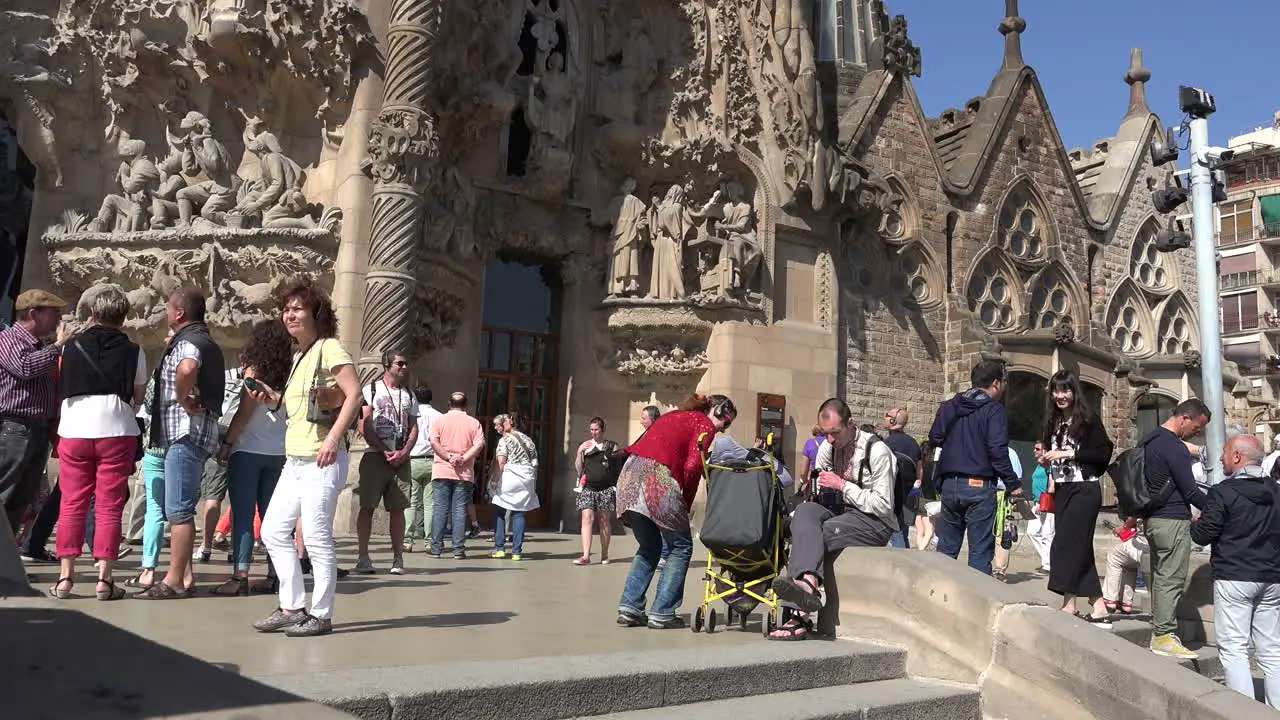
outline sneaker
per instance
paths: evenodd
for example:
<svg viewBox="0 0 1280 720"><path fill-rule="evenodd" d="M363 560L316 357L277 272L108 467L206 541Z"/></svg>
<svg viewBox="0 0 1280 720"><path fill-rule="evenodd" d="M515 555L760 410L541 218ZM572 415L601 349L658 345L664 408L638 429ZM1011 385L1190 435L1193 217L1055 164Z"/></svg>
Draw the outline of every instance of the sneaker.
<svg viewBox="0 0 1280 720"><path fill-rule="evenodd" d="M20 558L24 563L31 564L40 564L59 563L58 559L43 547L41 547L28 553L23 553Z"/></svg>
<svg viewBox="0 0 1280 720"><path fill-rule="evenodd" d="M1149 646L1151 652L1158 655L1180 659L1198 659L1197 653L1185 647L1177 636L1173 634L1153 636Z"/></svg>
<svg viewBox="0 0 1280 720"><path fill-rule="evenodd" d="M198 547L193 551L192 559L194 562L207 563L211 561L211 549Z"/></svg>
<svg viewBox="0 0 1280 720"><path fill-rule="evenodd" d="M429 557L436 559L443 559L443 552L436 552L432 551L428 553Z"/></svg>
<svg viewBox="0 0 1280 720"><path fill-rule="evenodd" d="M362 556L358 561L354 569L354 573L370 575L377 573L376 569L368 556Z"/></svg>
<svg viewBox="0 0 1280 720"><path fill-rule="evenodd" d="M507 555L505 551L500 549L496 549L490 553L490 557L496 559L504 559Z"/></svg>
<svg viewBox="0 0 1280 720"><path fill-rule="evenodd" d="M393 575L401 575L405 574L403 556L396 556L393 560L389 573Z"/></svg>
<svg viewBox="0 0 1280 720"><path fill-rule="evenodd" d="M289 637L311 637L325 635L332 633L332 621L326 618L324 619L315 617L306 613L304 621L290 627L285 630L285 635Z"/></svg>
<svg viewBox="0 0 1280 720"><path fill-rule="evenodd" d="M465 552L455 552L453 555L453 559L458 560L463 560L467 558Z"/></svg>
<svg viewBox="0 0 1280 720"><path fill-rule="evenodd" d="M477 537L481 534L481 526L477 523L472 523L466 537L473 539Z"/></svg>
<svg viewBox="0 0 1280 720"><path fill-rule="evenodd" d="M625 612L619 612L617 618L616 622L619 626L628 627L644 627L647 623L647 619L645 615L635 615Z"/></svg>
<svg viewBox="0 0 1280 720"><path fill-rule="evenodd" d="M345 578L350 575L350 570L340 568L336 570L336 578L341 579Z"/></svg>
<svg viewBox="0 0 1280 720"><path fill-rule="evenodd" d="M666 558L660 558L660 559L657 566L658 569L662 569L665 568L667 562Z"/></svg>
<svg viewBox="0 0 1280 720"><path fill-rule="evenodd" d="M290 614L286 614L278 607L271 615L264 619L252 623L253 628L259 632L266 633L277 632L301 624L309 616L304 612L297 612Z"/></svg>
<svg viewBox="0 0 1280 720"><path fill-rule="evenodd" d="M521 561L522 559L522 555L520 554L514 553L510 555L510 560L515 561Z"/></svg>
<svg viewBox="0 0 1280 720"><path fill-rule="evenodd" d="M682 618L677 616L673 616L665 618L657 618L649 617L647 621L647 628L654 629L660 630L665 629L683 629L687 627L686 621Z"/></svg>

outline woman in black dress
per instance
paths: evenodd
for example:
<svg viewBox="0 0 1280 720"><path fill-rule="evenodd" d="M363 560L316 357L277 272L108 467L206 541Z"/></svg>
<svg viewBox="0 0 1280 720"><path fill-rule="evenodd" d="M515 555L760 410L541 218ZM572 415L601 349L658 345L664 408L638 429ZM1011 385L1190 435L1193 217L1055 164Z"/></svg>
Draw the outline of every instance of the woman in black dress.
<svg viewBox="0 0 1280 720"><path fill-rule="evenodd" d="M1050 492L1054 494L1056 532L1050 551L1051 562L1048 589L1063 596L1062 611L1075 614L1077 598L1088 598L1093 610L1085 619L1103 628L1111 628L1109 614L1106 610L1094 556L1094 532L1102 498L1099 480L1108 467L1114 447L1101 421L1083 400L1079 379L1072 371L1062 370L1053 375L1048 384L1049 396L1043 442L1046 451L1040 460L1050 475Z"/></svg>

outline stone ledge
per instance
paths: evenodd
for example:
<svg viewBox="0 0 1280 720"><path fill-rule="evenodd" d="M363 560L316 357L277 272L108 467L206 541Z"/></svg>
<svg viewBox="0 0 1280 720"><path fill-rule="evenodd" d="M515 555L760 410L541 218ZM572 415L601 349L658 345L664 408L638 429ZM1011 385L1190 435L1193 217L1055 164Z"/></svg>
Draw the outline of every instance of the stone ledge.
<svg viewBox="0 0 1280 720"><path fill-rule="evenodd" d="M980 688L985 716L1037 720L1083 720L1087 718L1124 718L1128 720L1164 720L1189 716L1201 720L1245 720L1277 717L1272 711L1166 659L1041 603L1030 602L1018 591L971 570L963 563L938 554L877 548L847 550L836 564L836 576L843 591L841 614L844 634L904 646L908 652L908 672L915 676L965 682Z"/></svg>
<svg viewBox="0 0 1280 720"><path fill-rule="evenodd" d="M284 692L309 698L363 718L382 720L394 717L515 717L532 720L599 715L739 697L900 678L906 670L902 651L849 642L784 644L762 643L729 647L709 645L698 649L560 657L546 663L515 660L356 670L267 677L262 681Z"/></svg>
<svg viewBox="0 0 1280 720"><path fill-rule="evenodd" d="M256 245L264 243L301 244L310 246L328 243L336 244L338 239L333 230L327 227L307 228L234 228L210 225L184 229L171 228L118 233L104 232L46 233L41 239L46 248L51 250L81 247L181 247L189 245L193 242L218 242L227 246Z"/></svg>

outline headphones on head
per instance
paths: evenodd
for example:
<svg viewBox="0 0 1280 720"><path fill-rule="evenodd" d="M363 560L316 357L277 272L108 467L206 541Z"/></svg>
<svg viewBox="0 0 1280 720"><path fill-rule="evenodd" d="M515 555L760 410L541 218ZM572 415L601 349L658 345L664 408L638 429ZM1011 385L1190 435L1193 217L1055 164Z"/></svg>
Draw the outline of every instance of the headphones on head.
<svg viewBox="0 0 1280 720"><path fill-rule="evenodd" d="M729 400L725 399L714 405L711 409L711 414L713 418L725 421L726 425L732 421L732 416L728 411Z"/></svg>
<svg viewBox="0 0 1280 720"><path fill-rule="evenodd" d="M386 350L382 352L381 357L382 366L386 369L390 369L395 358L402 353L392 350Z"/></svg>

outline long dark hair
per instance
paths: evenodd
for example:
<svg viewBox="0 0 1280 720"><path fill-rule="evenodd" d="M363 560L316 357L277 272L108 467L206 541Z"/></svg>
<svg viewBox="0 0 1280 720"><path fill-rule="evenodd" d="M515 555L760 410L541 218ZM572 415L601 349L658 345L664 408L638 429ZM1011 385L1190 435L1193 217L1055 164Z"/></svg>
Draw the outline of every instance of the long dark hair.
<svg viewBox="0 0 1280 720"><path fill-rule="evenodd" d="M1062 413L1056 406L1052 395L1055 390L1071 390L1073 399L1070 420L1067 431L1068 437L1079 440L1082 426L1094 422L1094 414L1083 396L1082 386L1077 375L1072 371L1063 369L1057 372L1050 378L1047 388L1045 423L1042 441L1046 450L1052 448L1052 439L1058 427L1063 421Z"/></svg>
<svg viewBox="0 0 1280 720"><path fill-rule="evenodd" d="M280 319L275 318L261 321L253 326L250 337L240 355L240 364L246 368L252 368L256 377L272 388L284 389L292 363L293 340Z"/></svg>

